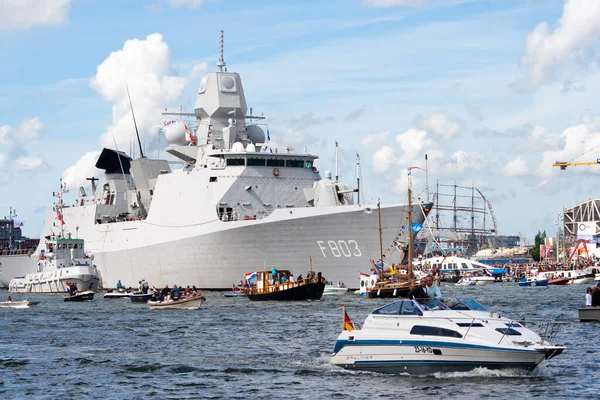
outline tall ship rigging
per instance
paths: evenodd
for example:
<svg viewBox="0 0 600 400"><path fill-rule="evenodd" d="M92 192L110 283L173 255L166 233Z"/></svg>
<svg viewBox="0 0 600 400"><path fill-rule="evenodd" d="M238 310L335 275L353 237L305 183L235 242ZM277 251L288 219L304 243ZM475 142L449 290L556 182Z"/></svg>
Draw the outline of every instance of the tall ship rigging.
<svg viewBox="0 0 600 400"><path fill-rule="evenodd" d="M353 187L339 182L328 173L323 178L315 166L316 155L287 148L281 151L269 147L269 133L261 117L249 116L240 74L227 71L223 55L223 37L221 31L220 44L219 71L205 74L202 78L193 113L178 113L195 119L195 127L182 122L169 124L165 133L168 144L165 150L184 164L181 169L172 169L167 159L149 159L140 149L141 157L134 159L120 151L104 148L95 166L104 171L103 176L90 178L91 192L82 187L74 205L63 209L62 220L57 223L56 212L49 211L40 237L49 236L59 223L76 238L82 238L97 267L103 287L113 287L119 279L125 286L134 286L141 278L155 285L193 285L205 289L227 289L245 273L273 265L296 270L304 268L312 255L314 269L333 280L346 282L357 288L359 272L370 266L370 260L380 257L377 206L361 204ZM407 204L381 204L381 239L384 244L407 242L409 233L402 230L408 211ZM422 223L427 215L421 204L414 204L412 208L413 222ZM5 286L12 277L1 275L0 282ZM29 270L20 274L35 271L35 255Z"/></svg>

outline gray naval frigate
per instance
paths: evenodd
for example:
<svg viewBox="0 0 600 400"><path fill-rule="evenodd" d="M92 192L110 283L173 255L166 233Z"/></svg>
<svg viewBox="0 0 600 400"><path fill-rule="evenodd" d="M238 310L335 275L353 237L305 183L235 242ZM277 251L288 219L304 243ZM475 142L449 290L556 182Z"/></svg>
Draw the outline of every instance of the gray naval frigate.
<svg viewBox="0 0 600 400"><path fill-rule="evenodd" d="M119 279L126 286L135 286L142 278L158 287L162 285L192 285L206 289L225 289L243 279L245 273L275 267L292 270L296 275L307 273L311 258L313 269L332 281L343 281L350 287L359 287L359 272L368 272L372 261L381 257L381 241L385 247L403 241L402 232L407 223L408 205L402 204L365 205L354 201L355 189L334 179L327 173L323 178L315 166L316 155L285 149L281 151L270 148L263 122L247 114L247 107L240 74L227 71L223 57L221 35L221 49L217 72L206 73L202 78L194 109L195 127L180 123L166 129L167 152L181 160L183 168L171 170L168 160L151 159L144 156L134 159L122 152L106 148L100 154L95 166L106 172L98 180L91 178L91 191L82 188L74 206L63 208L62 221L57 221L56 211L49 211L41 237L52 234L63 220L65 231L85 240L86 247L99 271L103 287L114 287ZM422 223L425 217L423 203L411 206L413 222ZM0 280L6 286L11 277L3 276Z"/></svg>

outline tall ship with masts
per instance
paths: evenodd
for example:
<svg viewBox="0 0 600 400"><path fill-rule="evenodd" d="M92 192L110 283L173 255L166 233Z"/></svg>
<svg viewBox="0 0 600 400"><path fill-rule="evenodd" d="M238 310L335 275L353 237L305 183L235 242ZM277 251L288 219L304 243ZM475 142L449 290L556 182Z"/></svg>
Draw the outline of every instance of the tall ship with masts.
<svg viewBox="0 0 600 400"><path fill-rule="evenodd" d="M316 155L271 147L269 131L261 117L249 116L240 74L227 71L223 55L223 38L221 32L219 71L205 74L202 78L193 113L178 113L195 119L195 127L182 122L165 121L166 152L178 159L184 166L174 170L166 159L151 159L145 156L140 145L141 157L134 159L120 151L104 148L95 166L105 172L101 177L91 177L91 192L82 187L74 205L63 209L62 220L58 222L54 212L49 211L42 233L44 238L64 222L65 231L85 240L86 249L93 256L104 287L113 287L119 279L126 286L135 286L141 278L155 285L192 285L207 289L227 289L245 273L267 265L284 266L289 269L304 268L312 255L314 267L332 280L348 282L350 287L358 287L359 272L370 266L370 260L379 257L378 216L375 205L360 204L354 187L337 181L327 172L323 178L315 165ZM381 204L381 239L385 244L404 240L400 233L408 211L407 204ZM412 206L413 221L422 223L425 217L419 203ZM0 276L1 282L13 277Z"/></svg>

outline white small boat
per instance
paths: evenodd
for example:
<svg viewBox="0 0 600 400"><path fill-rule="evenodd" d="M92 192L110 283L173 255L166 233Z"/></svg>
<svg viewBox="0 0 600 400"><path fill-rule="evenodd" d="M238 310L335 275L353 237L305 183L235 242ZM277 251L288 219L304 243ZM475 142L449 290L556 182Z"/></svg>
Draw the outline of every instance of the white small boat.
<svg viewBox="0 0 600 400"><path fill-rule="evenodd" d="M331 283L327 282L324 290L323 295L343 295L347 293L349 288L345 287L335 286Z"/></svg>
<svg viewBox="0 0 600 400"><path fill-rule="evenodd" d="M177 300L173 300L169 299L164 301L148 301L147 303L150 309L200 309L202 302L206 300L204 296L199 295L199 296L184 298Z"/></svg>
<svg viewBox="0 0 600 400"><path fill-rule="evenodd" d="M16 301L0 302L0 308L28 308L36 305L40 303L36 301L34 302L27 300L20 301Z"/></svg>
<svg viewBox="0 0 600 400"><path fill-rule="evenodd" d="M114 291L108 291L104 293L103 298L108 299L129 298L133 294L130 292L126 292L121 290L118 290Z"/></svg>
<svg viewBox="0 0 600 400"><path fill-rule="evenodd" d="M456 282L456 286L473 286L477 285L477 281L465 276L466 277L461 277L457 283Z"/></svg>

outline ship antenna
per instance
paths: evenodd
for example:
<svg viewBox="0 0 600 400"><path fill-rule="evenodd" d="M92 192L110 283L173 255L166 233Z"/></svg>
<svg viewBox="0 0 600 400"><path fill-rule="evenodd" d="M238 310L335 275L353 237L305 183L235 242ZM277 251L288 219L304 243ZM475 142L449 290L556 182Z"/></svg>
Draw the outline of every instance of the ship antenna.
<svg viewBox="0 0 600 400"><path fill-rule="evenodd" d="M133 119L134 124L136 132L137 139L140 150L141 158L144 158L143 150L142 147L135 117L130 95L127 84L126 83L126 87L129 101Z"/></svg>
<svg viewBox="0 0 600 400"><path fill-rule="evenodd" d="M217 67L218 66L220 71L218 72L223 72L223 67L227 66L224 60L224 31L220 29L219 42L219 59L217 63Z"/></svg>

